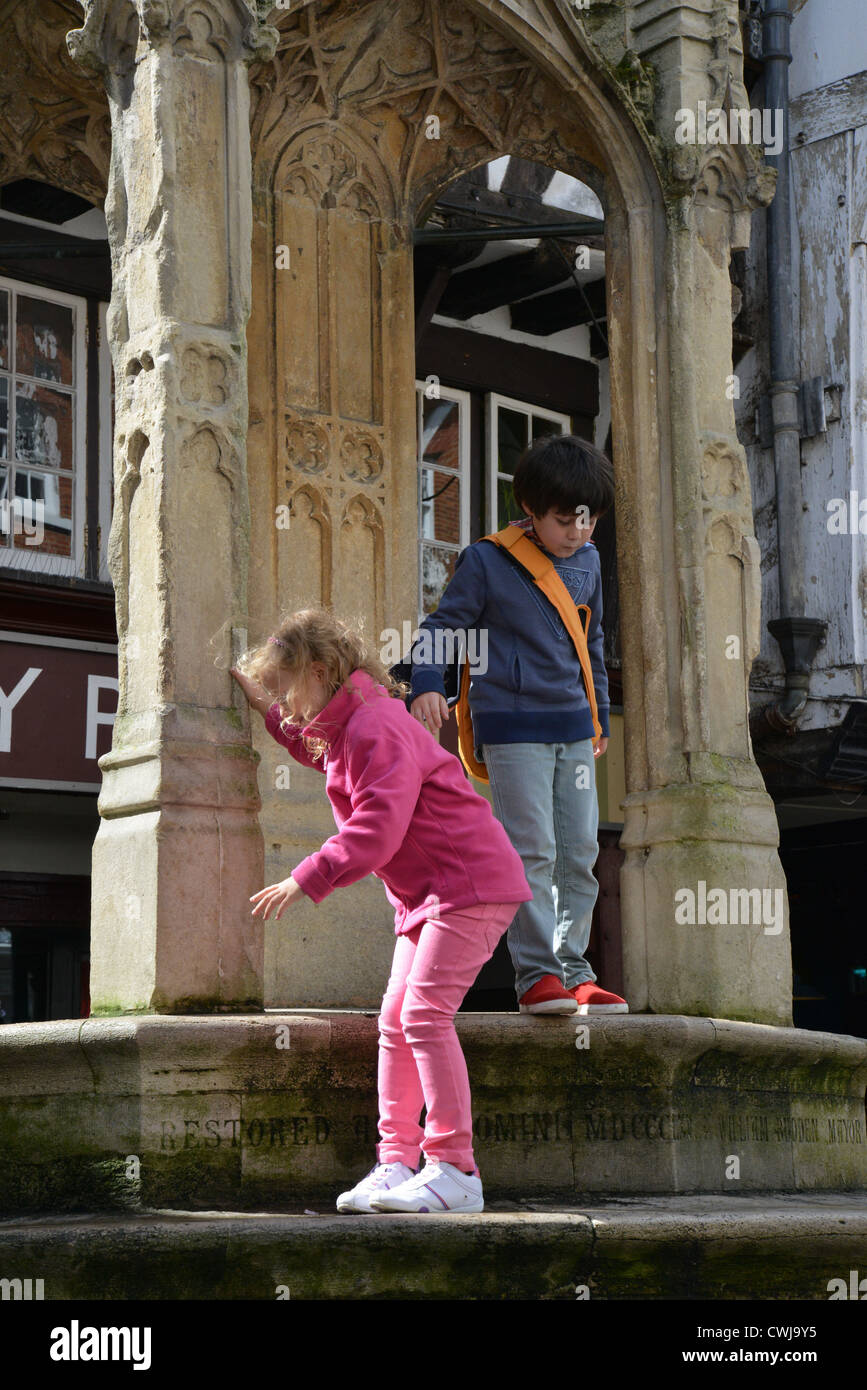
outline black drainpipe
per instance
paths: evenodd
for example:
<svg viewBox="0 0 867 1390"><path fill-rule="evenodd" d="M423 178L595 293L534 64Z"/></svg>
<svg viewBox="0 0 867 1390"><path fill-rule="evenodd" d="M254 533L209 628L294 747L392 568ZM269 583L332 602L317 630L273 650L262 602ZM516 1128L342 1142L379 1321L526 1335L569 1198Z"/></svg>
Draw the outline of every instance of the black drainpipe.
<svg viewBox="0 0 867 1390"><path fill-rule="evenodd" d="M765 0L763 20L764 107L782 113L783 136L781 154L767 156L767 162L777 169L776 192L767 210L767 265L771 407L776 491L780 616L767 624L781 651L785 668L785 691L782 697L757 711L750 719L752 737L771 732L793 734L807 702L812 664L828 623L805 616L805 510L802 492L796 348L792 286L792 252L790 196L788 68L791 61L789 0Z"/></svg>

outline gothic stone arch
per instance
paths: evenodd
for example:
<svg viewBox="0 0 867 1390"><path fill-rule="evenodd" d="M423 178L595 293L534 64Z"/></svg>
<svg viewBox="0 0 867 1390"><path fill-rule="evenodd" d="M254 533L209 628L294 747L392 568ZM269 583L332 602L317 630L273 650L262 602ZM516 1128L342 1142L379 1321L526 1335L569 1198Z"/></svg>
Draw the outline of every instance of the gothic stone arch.
<svg viewBox="0 0 867 1390"><path fill-rule="evenodd" d="M711 1014L778 1022L791 1019L787 923L675 924L675 896L680 889L784 889L773 810L752 758L745 716L748 670L755 651L757 567L747 480L726 387L731 367L729 251L743 242L748 209L768 200L772 187L754 151L730 148L701 152L665 140L676 108L700 96L739 99L743 93L736 24L730 5L703 17L674 4L667 33L645 30L646 51L615 64L619 35L606 20L592 35L564 0L385 0L351 5L335 0L271 16L281 35L274 57L251 72L254 160L254 221L250 468L253 523L251 610L266 621L292 572L291 533L274 532L274 508L304 487L312 466L286 457L285 411L321 437L314 472L330 513L345 518L328 529L327 602L366 593L370 633L414 616L415 513L411 231L450 179L505 152L540 161L593 183L605 204L627 752L622 909L627 993L634 1009ZM284 971L311 1001L323 987L337 939L317 925L323 959L277 956L267 990L284 1003ZM673 51L687 21L708 55L701 90ZM262 821L284 860L287 806L266 794ZM307 802L294 812L293 842L307 853L323 830ZM347 471L345 432L366 438L361 473ZM353 526L373 527L377 516L385 551L354 537ZM355 986L362 999L377 985L381 960ZM735 483L716 492L725 459ZM288 248L290 264L278 269L275 247ZM428 138L429 116L439 117L439 138ZM339 934L346 932L348 908L341 902ZM340 1002L361 1002L347 983ZM653 18L636 2L630 18ZM350 558L362 571L340 577Z"/></svg>

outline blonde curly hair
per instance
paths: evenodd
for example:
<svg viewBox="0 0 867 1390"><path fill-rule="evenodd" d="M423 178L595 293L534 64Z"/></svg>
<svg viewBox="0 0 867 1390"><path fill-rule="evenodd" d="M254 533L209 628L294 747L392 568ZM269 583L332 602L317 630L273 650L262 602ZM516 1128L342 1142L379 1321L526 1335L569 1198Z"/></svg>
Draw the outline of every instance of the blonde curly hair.
<svg viewBox="0 0 867 1390"><path fill-rule="evenodd" d="M354 671L362 670L385 688L389 696L404 699L411 690L406 683L394 679L382 662L367 645L360 631L339 619L323 604L283 615L266 644L247 650L236 664L239 670L271 693L278 673L289 680L280 694L273 692L283 714L280 727L298 728L291 720L291 696L308 681L313 664L320 663L325 667L327 683L331 697L347 682ZM316 760L322 757L328 745L327 739L308 737L304 739L305 746ZM312 722L316 712L308 707L301 711L305 723Z"/></svg>

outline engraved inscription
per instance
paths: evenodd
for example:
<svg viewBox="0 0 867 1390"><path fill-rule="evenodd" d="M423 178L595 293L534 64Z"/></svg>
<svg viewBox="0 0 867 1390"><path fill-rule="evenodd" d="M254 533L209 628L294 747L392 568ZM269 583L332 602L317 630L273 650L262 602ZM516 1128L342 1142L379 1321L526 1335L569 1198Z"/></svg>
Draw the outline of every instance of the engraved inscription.
<svg viewBox="0 0 867 1390"><path fill-rule="evenodd" d="M539 1143L557 1142L572 1137L572 1117L566 1112L510 1112L506 1114L483 1115L475 1117L473 1125L473 1136L481 1142L506 1142Z"/></svg>
<svg viewBox="0 0 867 1390"><path fill-rule="evenodd" d="M331 1131L330 1121L323 1115L298 1115L260 1118L244 1121L240 1118L162 1120L160 1151L167 1152L202 1147L215 1149L223 1147L280 1148L288 1146L321 1145L328 1141Z"/></svg>
<svg viewBox="0 0 867 1390"><path fill-rule="evenodd" d="M694 1117L682 1114L643 1114L621 1115L608 1112L597 1112L584 1115L585 1138L589 1139L619 1141L625 1138L669 1142L694 1139Z"/></svg>
<svg viewBox="0 0 867 1390"><path fill-rule="evenodd" d="M473 1136L478 1143L537 1145L576 1141L669 1143L709 1139L718 1136L720 1142L860 1144L866 1141L861 1119L776 1116L753 1114L718 1116L711 1120L686 1113L621 1113L597 1109L573 1117L569 1112L498 1112L478 1114L473 1121ZM360 1146L368 1147L377 1140L377 1123L372 1113L332 1118L317 1113L253 1118L186 1118L162 1119L159 1150L168 1154L189 1149L261 1148L266 1150L323 1145L351 1137Z"/></svg>

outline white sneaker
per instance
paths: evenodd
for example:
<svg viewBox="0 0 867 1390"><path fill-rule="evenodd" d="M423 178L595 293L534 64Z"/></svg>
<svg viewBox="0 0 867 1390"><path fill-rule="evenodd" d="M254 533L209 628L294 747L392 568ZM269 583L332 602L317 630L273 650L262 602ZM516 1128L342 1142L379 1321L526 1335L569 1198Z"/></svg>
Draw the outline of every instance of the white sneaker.
<svg viewBox="0 0 867 1390"><path fill-rule="evenodd" d="M376 1164L364 1178L352 1189L341 1194L337 1199L336 1206L338 1211L344 1213L371 1213L374 1209L370 1204L370 1196L376 1191L388 1189L401 1185L413 1175L413 1170L401 1161L382 1164Z"/></svg>
<svg viewBox="0 0 867 1390"><path fill-rule="evenodd" d="M423 1169L396 1187L374 1193L371 1197L371 1205L375 1211L438 1213L454 1212L475 1213L484 1211L482 1184L478 1176L466 1174L446 1161L428 1161Z"/></svg>

